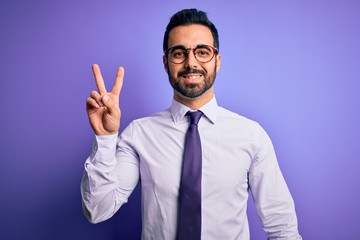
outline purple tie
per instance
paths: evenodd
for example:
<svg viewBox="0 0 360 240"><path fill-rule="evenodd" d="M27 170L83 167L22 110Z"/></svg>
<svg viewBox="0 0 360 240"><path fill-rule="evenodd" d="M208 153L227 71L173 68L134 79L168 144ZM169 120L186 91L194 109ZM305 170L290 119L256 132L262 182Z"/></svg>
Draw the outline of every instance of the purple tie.
<svg viewBox="0 0 360 240"><path fill-rule="evenodd" d="M195 112L188 112L186 115L190 117L190 125L186 134L183 163L179 195L179 214L178 237L179 240L201 240L201 184L202 162L201 143L197 125L203 113L200 111Z"/></svg>

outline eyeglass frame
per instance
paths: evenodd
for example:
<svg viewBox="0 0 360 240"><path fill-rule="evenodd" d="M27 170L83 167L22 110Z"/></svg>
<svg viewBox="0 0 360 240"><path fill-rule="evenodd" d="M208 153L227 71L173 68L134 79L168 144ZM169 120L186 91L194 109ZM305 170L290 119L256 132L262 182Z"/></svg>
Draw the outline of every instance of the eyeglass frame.
<svg viewBox="0 0 360 240"><path fill-rule="evenodd" d="M212 46L208 45L207 45L201 44L203 45L198 45L194 48L187 48L182 45L177 45L167 49L167 50L164 51L164 54L167 58L171 62L175 64L181 64L185 62L188 59L189 51L192 50L194 56L197 61L201 63L207 63L211 61L214 57L214 56L218 54L218 49ZM195 51L197 49L202 47L207 47L212 49L214 53L212 57L207 61L205 62L201 61L200 62L196 56ZM171 60L168 55L169 55L169 52L175 48L177 48L181 49L186 50L186 56L183 61L179 63L171 61Z"/></svg>

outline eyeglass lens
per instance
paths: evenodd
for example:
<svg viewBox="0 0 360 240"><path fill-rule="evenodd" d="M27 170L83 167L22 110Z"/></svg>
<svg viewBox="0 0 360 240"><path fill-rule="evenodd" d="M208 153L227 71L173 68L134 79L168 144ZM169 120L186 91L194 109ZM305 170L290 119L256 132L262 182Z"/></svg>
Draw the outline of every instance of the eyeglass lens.
<svg viewBox="0 0 360 240"><path fill-rule="evenodd" d="M172 62L177 63L183 63L186 59L188 57L189 51L193 51L195 58L200 62L205 63L210 61L213 57L215 53L215 52L211 47L207 46L199 46L193 49L186 49L182 47L176 47L172 49L169 50L168 56Z"/></svg>

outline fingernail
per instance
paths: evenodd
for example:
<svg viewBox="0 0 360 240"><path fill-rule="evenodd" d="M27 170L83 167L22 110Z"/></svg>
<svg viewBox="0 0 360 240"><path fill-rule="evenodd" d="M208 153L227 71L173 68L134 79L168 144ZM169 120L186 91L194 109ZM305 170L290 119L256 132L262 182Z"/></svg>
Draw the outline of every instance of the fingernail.
<svg viewBox="0 0 360 240"><path fill-rule="evenodd" d="M102 99L104 101L102 102L107 102L109 100L109 96L108 95L104 95Z"/></svg>

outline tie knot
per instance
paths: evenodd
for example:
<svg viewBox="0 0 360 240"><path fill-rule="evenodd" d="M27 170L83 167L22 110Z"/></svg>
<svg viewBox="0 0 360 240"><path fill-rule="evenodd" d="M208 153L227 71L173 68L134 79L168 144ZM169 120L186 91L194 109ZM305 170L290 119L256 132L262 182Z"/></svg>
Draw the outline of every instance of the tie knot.
<svg viewBox="0 0 360 240"><path fill-rule="evenodd" d="M185 114L190 117L190 124L193 125L193 124L197 125L200 119L203 114L201 111L196 111L192 112L190 111Z"/></svg>

